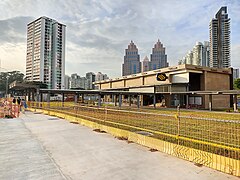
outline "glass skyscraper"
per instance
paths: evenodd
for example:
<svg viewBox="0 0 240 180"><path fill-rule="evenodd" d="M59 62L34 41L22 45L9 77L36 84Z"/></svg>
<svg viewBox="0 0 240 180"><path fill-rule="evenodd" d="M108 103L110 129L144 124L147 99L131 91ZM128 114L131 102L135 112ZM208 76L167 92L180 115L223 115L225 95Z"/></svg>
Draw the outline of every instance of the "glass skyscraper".
<svg viewBox="0 0 240 180"><path fill-rule="evenodd" d="M157 42L152 49L152 53L150 57L150 70L160 69L161 68L168 67L167 56L165 53L165 47L163 47L163 45L159 40L159 38Z"/></svg>
<svg viewBox="0 0 240 180"><path fill-rule="evenodd" d="M126 76L127 75L139 73L141 72L141 66L140 57L138 53L138 50L135 44L131 41L127 49L125 49L124 63L122 65L122 76Z"/></svg>

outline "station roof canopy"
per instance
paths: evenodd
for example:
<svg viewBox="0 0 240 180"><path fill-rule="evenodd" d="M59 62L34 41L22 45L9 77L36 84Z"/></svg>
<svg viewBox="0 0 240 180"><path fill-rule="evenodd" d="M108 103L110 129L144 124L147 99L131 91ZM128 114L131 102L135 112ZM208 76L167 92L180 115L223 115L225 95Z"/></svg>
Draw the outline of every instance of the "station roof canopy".
<svg viewBox="0 0 240 180"><path fill-rule="evenodd" d="M193 91L175 92L157 92L153 93L147 92L137 92L123 91L119 91L113 90L115 91L105 90L74 90L70 89L66 90L54 89L40 89L39 92L42 93L53 93L60 94L64 93L65 94L92 94L111 95L116 95L120 94L125 95L144 95L163 94L169 94L169 95L173 94L177 94L196 95L229 95L240 94L240 90L231 90L213 91Z"/></svg>

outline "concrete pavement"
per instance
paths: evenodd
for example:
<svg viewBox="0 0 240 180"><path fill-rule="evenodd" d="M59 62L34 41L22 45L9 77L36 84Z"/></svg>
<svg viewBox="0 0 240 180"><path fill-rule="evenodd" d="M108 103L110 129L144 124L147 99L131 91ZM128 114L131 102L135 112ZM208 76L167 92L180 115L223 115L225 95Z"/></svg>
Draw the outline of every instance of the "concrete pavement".
<svg viewBox="0 0 240 180"><path fill-rule="evenodd" d="M197 180L214 179L218 180L233 179L240 179L205 167L199 167L190 162L179 159L160 152L150 152L148 148L133 143L129 143L117 139L108 134L95 132L91 129L77 124L72 124L67 121L58 118L40 114L35 114L27 112L16 119L0 119L0 179L6 180L11 179L61 179L106 180L110 179L119 180L131 180L136 179L145 180L152 179L150 180L168 179L172 180L176 179L181 180Z"/></svg>

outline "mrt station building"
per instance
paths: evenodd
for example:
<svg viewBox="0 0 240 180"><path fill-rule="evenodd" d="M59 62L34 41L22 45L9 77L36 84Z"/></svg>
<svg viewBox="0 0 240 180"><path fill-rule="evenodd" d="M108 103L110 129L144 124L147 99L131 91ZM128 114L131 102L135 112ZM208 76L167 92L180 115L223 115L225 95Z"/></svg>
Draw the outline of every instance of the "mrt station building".
<svg viewBox="0 0 240 180"><path fill-rule="evenodd" d="M218 94L218 91L222 91L233 90L232 68L227 68L221 69L184 64L182 65L168 67L151 71L134 74L113 79L111 79L95 82L95 84L99 90L109 91L113 91L115 90L119 91L140 92L144 92L149 93L149 95L141 95L141 105L151 105L153 102L153 95L150 95L155 93L155 98L156 103L160 106L169 107L175 107L179 105L183 107L191 108L192 107L204 109L208 109L210 101L212 104L212 108L228 108L232 105L231 99L231 95ZM156 78L159 74L162 78ZM127 97L123 97L123 99L130 99Z"/></svg>

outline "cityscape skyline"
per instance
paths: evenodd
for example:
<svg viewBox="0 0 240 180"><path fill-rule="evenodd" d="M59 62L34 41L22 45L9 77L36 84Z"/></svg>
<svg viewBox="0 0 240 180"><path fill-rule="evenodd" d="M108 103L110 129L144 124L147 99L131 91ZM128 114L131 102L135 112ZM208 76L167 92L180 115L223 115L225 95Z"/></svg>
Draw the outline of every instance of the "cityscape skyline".
<svg viewBox="0 0 240 180"><path fill-rule="evenodd" d="M52 2L48 4L43 3L47 1L35 1L34 6L40 7L35 11L29 11L33 6L25 1L21 2L13 1L6 2L1 2L0 27L2 34L0 41L1 67L12 70L14 66L25 73L26 35L26 24L41 16L46 16L57 20L67 25L66 36L67 34L66 49L66 74L70 75L71 73L76 72L81 75L91 71L101 71L105 72L111 77L116 77L121 75L121 66L123 59L125 46L132 39L138 46L140 59L151 53L151 48L154 40L159 38L166 48L166 52L170 66L177 65L179 58L183 57L188 50L194 45L196 41L202 41L208 40L209 34L209 22L221 6L227 6L229 15L231 19L231 63L233 67L239 68L240 64L239 60L240 56L239 28L240 20L239 16L240 2L235 0L229 1L181 1L167 2L163 1L143 2L135 5L131 1L127 3L120 1L116 3L109 1L93 2L88 4L83 1L75 1L78 3L67 3L60 1L56 5ZM88 7L93 7L94 12L90 13L86 11ZM15 6L19 6L18 10L14 11ZM58 11L61 7L64 10ZM189 11L185 11L186 6Z"/></svg>

